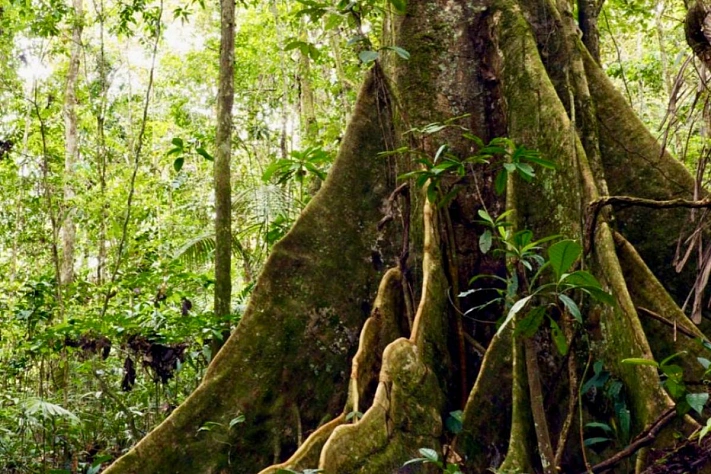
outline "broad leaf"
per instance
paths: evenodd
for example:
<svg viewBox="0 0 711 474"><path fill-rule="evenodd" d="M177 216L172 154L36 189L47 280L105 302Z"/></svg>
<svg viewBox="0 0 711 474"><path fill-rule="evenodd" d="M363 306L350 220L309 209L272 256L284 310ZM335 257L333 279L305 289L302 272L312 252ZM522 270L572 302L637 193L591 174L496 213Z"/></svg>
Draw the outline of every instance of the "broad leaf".
<svg viewBox="0 0 711 474"><path fill-rule="evenodd" d="M583 248L576 242L572 240L563 240L550 246L548 250L549 260L559 282L562 277L570 268L580 256Z"/></svg>
<svg viewBox="0 0 711 474"><path fill-rule="evenodd" d="M513 320L517 313L521 311L532 297L532 295L528 296L518 300L511 308L504 321L498 329L497 334L501 333L504 328Z"/></svg>
<svg viewBox="0 0 711 474"><path fill-rule="evenodd" d="M565 356L568 352L569 347L566 339L565 335L557 323L552 319L550 319L551 332L552 338L556 347L561 355Z"/></svg>
<svg viewBox="0 0 711 474"><path fill-rule="evenodd" d="M214 157L207 152L204 148L200 147L197 147L195 151L201 156L205 159L209 161L214 161Z"/></svg>
<svg viewBox="0 0 711 474"><path fill-rule="evenodd" d="M176 172L179 172L182 168L184 164L184 159L183 157L179 157L174 161L173 165Z"/></svg>
<svg viewBox="0 0 711 474"><path fill-rule="evenodd" d="M419 448L419 453L426 459L431 462L435 462L439 461L439 456L437 452L435 450L427 448Z"/></svg>
<svg viewBox="0 0 711 474"><path fill-rule="evenodd" d="M406 13L406 5L407 5L405 0L389 0L389 2L394 8L396 12L402 14Z"/></svg>
<svg viewBox="0 0 711 474"><path fill-rule="evenodd" d="M491 231L487 229L480 237L479 242L479 246L482 253L484 254L488 253L491 248L492 244L492 236Z"/></svg>
<svg viewBox="0 0 711 474"><path fill-rule="evenodd" d="M378 59L379 55L379 53L375 51L367 50L359 53L359 59L363 62L361 63L367 64L373 62Z"/></svg>
<svg viewBox="0 0 711 474"><path fill-rule="evenodd" d="M701 415L704 407L709 398L709 394L705 392L699 393L688 393L685 398L690 407L700 415Z"/></svg>
<svg viewBox="0 0 711 474"><path fill-rule="evenodd" d="M558 296L560 300L564 305L568 311L574 318L577 322L581 324L583 323L582 316L580 310L574 300L567 296L568 295L560 294Z"/></svg>
<svg viewBox="0 0 711 474"><path fill-rule="evenodd" d="M503 193L506 188L508 174L504 170L500 170L495 179L495 192L499 195Z"/></svg>
<svg viewBox="0 0 711 474"><path fill-rule="evenodd" d="M406 50L400 47L395 46L388 48L390 49L403 59L408 60L410 59L410 53Z"/></svg>
<svg viewBox="0 0 711 474"><path fill-rule="evenodd" d="M518 321L515 328L514 335L516 336L520 335L524 337L532 337L537 331L543 321L546 314L545 307L539 306L530 311L530 312L526 317Z"/></svg>

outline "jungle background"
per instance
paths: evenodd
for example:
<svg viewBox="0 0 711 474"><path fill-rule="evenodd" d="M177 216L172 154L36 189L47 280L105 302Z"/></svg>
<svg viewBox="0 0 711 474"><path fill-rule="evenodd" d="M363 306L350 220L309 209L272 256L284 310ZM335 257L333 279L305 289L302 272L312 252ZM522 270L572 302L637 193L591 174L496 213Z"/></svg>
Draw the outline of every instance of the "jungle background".
<svg viewBox="0 0 711 474"><path fill-rule="evenodd" d="M27 1L3 1L0 5L0 98L0 388L0 471L11 473L98 473L158 424L197 387L210 361L229 331L235 328L270 249L289 229L328 174L364 76L379 57L408 62L407 47L381 47L379 36L387 3L367 0L359 2L275 1L237 3L235 50L235 95L232 147L232 314L216 316L213 310L215 233L213 227L215 208L213 174L220 33L218 5L202 2ZM708 71L694 56L684 37L685 6L679 2L606 0L599 18L601 66L649 129L696 177L699 191L708 183L709 136ZM615 442L601 423L591 445ZM228 427L203 424L203 433L233 428L243 421L237 415Z"/></svg>

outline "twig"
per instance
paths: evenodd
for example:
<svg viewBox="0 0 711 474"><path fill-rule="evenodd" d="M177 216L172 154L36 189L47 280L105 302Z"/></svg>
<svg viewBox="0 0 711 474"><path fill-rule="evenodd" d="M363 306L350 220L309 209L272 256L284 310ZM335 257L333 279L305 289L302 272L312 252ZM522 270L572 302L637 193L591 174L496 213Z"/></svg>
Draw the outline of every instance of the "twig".
<svg viewBox="0 0 711 474"><path fill-rule="evenodd" d="M673 328L677 331L692 339L696 339L700 336L698 336L684 327L674 323L674 322L648 309L641 307L636 307L637 311L642 314L650 318L660 322Z"/></svg>
<svg viewBox="0 0 711 474"><path fill-rule="evenodd" d="M700 200L690 200L682 199L660 200L649 199L629 196L607 196L596 199L589 204L586 211L585 226L585 240L584 245L586 254L592 250L593 246L595 229L598 217L603 207L610 205L616 205L624 207L629 207L634 206L658 209L683 208L711 208L711 196Z"/></svg>
<svg viewBox="0 0 711 474"><path fill-rule="evenodd" d="M471 345L474 350L482 356L484 356L487 350L486 348L470 335L468 333L464 333L464 337L466 342L467 342Z"/></svg>
<svg viewBox="0 0 711 474"><path fill-rule="evenodd" d="M676 407L671 407L664 411L660 416L651 426L641 433L625 448L606 460L592 467L588 472L598 473L610 469L625 459L631 456L638 450L651 444L659 433L667 424L673 420L676 415Z"/></svg>

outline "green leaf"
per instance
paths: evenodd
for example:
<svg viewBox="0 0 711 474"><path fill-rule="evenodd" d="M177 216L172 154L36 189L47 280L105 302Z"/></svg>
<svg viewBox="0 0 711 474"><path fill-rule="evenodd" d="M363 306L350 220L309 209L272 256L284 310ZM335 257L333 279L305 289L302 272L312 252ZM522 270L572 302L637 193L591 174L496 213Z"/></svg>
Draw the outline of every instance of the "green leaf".
<svg viewBox="0 0 711 474"><path fill-rule="evenodd" d="M205 159L209 161L214 161L214 157L207 152L204 148L200 147L199 147L195 149L196 153L197 153Z"/></svg>
<svg viewBox="0 0 711 474"><path fill-rule="evenodd" d="M625 443L629 440L631 424L631 414L629 409L623 404L622 406L618 407L617 412L617 417L620 423L620 427L622 435L622 439Z"/></svg>
<svg viewBox="0 0 711 474"><path fill-rule="evenodd" d="M503 193L506 188L507 180L507 174L504 170L500 170L495 179L495 192L499 195Z"/></svg>
<svg viewBox="0 0 711 474"><path fill-rule="evenodd" d="M705 392L700 393L690 393L686 394L685 398L690 407L700 415L701 415L704 407L709 398L709 394Z"/></svg>
<svg viewBox="0 0 711 474"><path fill-rule="evenodd" d="M183 149L184 147L184 143L182 139L178 137L176 137L171 140L171 143L177 147L178 148Z"/></svg>
<svg viewBox="0 0 711 474"><path fill-rule="evenodd" d="M372 62L378 59L379 55L379 53L375 51L368 50L360 52L358 56L362 63L367 64Z"/></svg>
<svg viewBox="0 0 711 474"><path fill-rule="evenodd" d="M679 366L674 364L662 365L660 363L660 370L670 379L678 383L683 383L683 369Z"/></svg>
<svg viewBox="0 0 711 474"><path fill-rule="evenodd" d="M708 419L707 420L706 425L702 428L699 434L699 444L703 438L711 431L711 418L710 418Z"/></svg>
<svg viewBox="0 0 711 474"><path fill-rule="evenodd" d="M532 337L536 333L542 322L546 314L545 307L539 306L529 312L527 316L517 322L514 333L514 336Z"/></svg>
<svg viewBox="0 0 711 474"><path fill-rule="evenodd" d="M611 438L601 437L595 437L593 438L588 438L584 440L584 445L587 447L594 445L599 444L606 442L611 441Z"/></svg>
<svg viewBox="0 0 711 474"><path fill-rule="evenodd" d="M406 0L389 0L389 2L393 7L397 13L403 14L406 13Z"/></svg>
<svg viewBox="0 0 711 474"><path fill-rule="evenodd" d="M563 275L559 283L563 283L572 287L580 287L588 289L592 288L596 288L601 289L601 286L597 279L591 274L588 272L583 270L579 270L574 272Z"/></svg>
<svg viewBox="0 0 711 474"><path fill-rule="evenodd" d="M525 297L518 300L511 308L504 321L501 325L497 331L497 334L501 333L504 328L513 320L517 313L521 311L532 297L531 295Z"/></svg>
<svg viewBox="0 0 711 474"><path fill-rule="evenodd" d="M463 411L459 410L450 412L445 422L446 427L449 432L454 434L458 434L462 431L463 427Z"/></svg>
<svg viewBox="0 0 711 474"><path fill-rule="evenodd" d="M635 365L643 365L652 366L659 369L659 364L655 361L650 359L640 358L626 358L620 362L624 364Z"/></svg>
<svg viewBox="0 0 711 474"><path fill-rule="evenodd" d="M57 417L66 418L72 423L79 423L80 421L76 415L60 406L37 398L29 398L24 403L24 407L27 413L31 415L38 414L45 418Z"/></svg>
<svg viewBox="0 0 711 474"><path fill-rule="evenodd" d="M245 421L245 417L242 413L234 418L229 422L229 429L233 428L236 425L244 422Z"/></svg>
<svg viewBox="0 0 711 474"><path fill-rule="evenodd" d="M181 170L184 164L184 158L182 157L176 158L173 164L175 171L178 172Z"/></svg>
<svg viewBox="0 0 711 474"><path fill-rule="evenodd" d="M491 248L492 244L492 236L491 231L487 229L480 237L479 241L479 245L480 249L483 254L487 254Z"/></svg>
<svg viewBox="0 0 711 474"><path fill-rule="evenodd" d="M711 368L711 361L708 360L708 359L701 357L697 357L698 362L702 365L704 369L708 370L710 366Z"/></svg>
<svg viewBox="0 0 711 474"><path fill-rule="evenodd" d="M297 40L293 40L295 41L291 41L284 46L284 51L289 51L298 48L300 48L307 43Z"/></svg>
<svg viewBox="0 0 711 474"><path fill-rule="evenodd" d="M409 60L410 58L410 53L406 50L400 47L394 46L387 48L393 51L404 60Z"/></svg>
<svg viewBox="0 0 711 474"><path fill-rule="evenodd" d="M613 430L608 424L599 422L591 422L586 424L585 425L586 428L597 428L601 429L606 432L611 433L613 432Z"/></svg>
<svg viewBox="0 0 711 474"><path fill-rule="evenodd" d="M551 334L555 345L561 355L565 356L567 354L569 347L565 335L557 323L552 319L550 319Z"/></svg>
<svg viewBox="0 0 711 474"><path fill-rule="evenodd" d="M675 353L670 356L667 357L659 363L660 367L663 367L667 365L672 360L680 356L688 354L687 353L687 351L680 351L676 353Z"/></svg>
<svg viewBox="0 0 711 474"><path fill-rule="evenodd" d="M563 274L568 271L573 264L580 257L583 248L576 242L572 240L563 240L551 245L548 250L549 260L559 282Z"/></svg>
<svg viewBox="0 0 711 474"><path fill-rule="evenodd" d="M552 161L542 158L538 156L526 156L525 159L530 162L537 164L542 167L548 169L556 169L556 165Z"/></svg>
<svg viewBox="0 0 711 474"><path fill-rule="evenodd" d="M574 300L567 296L568 295L560 294L558 296L560 300L564 305L568 311L574 318L577 322L581 324L583 323L582 316L580 310Z"/></svg>
<svg viewBox="0 0 711 474"><path fill-rule="evenodd" d="M676 401L686 394L686 388L684 384L679 380L670 377L664 381L663 385L667 390L672 399Z"/></svg>
<svg viewBox="0 0 711 474"><path fill-rule="evenodd" d="M427 448L419 448L419 453L426 459L431 462L435 463L439 461L439 456L437 452L435 450Z"/></svg>
<svg viewBox="0 0 711 474"><path fill-rule="evenodd" d="M478 214L482 219L491 224L491 226L494 226L494 221L491 216L490 216L486 210L480 209L479 211L478 209Z"/></svg>
<svg viewBox="0 0 711 474"><path fill-rule="evenodd" d="M516 167L521 175L522 178L526 181L530 181L535 176L535 172L532 166L526 163L516 163Z"/></svg>

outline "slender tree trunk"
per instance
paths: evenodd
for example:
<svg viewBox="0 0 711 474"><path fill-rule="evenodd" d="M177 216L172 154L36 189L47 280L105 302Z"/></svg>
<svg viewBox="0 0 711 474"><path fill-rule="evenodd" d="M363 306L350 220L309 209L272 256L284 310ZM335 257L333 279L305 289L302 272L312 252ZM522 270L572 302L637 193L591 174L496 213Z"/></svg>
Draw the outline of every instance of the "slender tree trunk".
<svg viewBox="0 0 711 474"><path fill-rule="evenodd" d="M234 40L235 18L235 0L221 0L221 36L219 86L218 91L217 110L216 152L214 169L215 191L215 230L216 234L214 312L217 317L228 316L231 312L231 182L230 169L232 133L232 111L234 96ZM213 356L215 351L221 344L213 345Z"/></svg>
<svg viewBox="0 0 711 474"><path fill-rule="evenodd" d="M75 250L76 228L73 216L73 204L74 192L73 185L74 169L79 156L76 103L77 99L76 90L80 65L81 43L81 37L83 25L83 0L73 0L74 16L73 14L69 67L67 72L64 103L65 143L64 206L64 217L61 230L62 252L60 283L65 286L74 280L74 256Z"/></svg>

